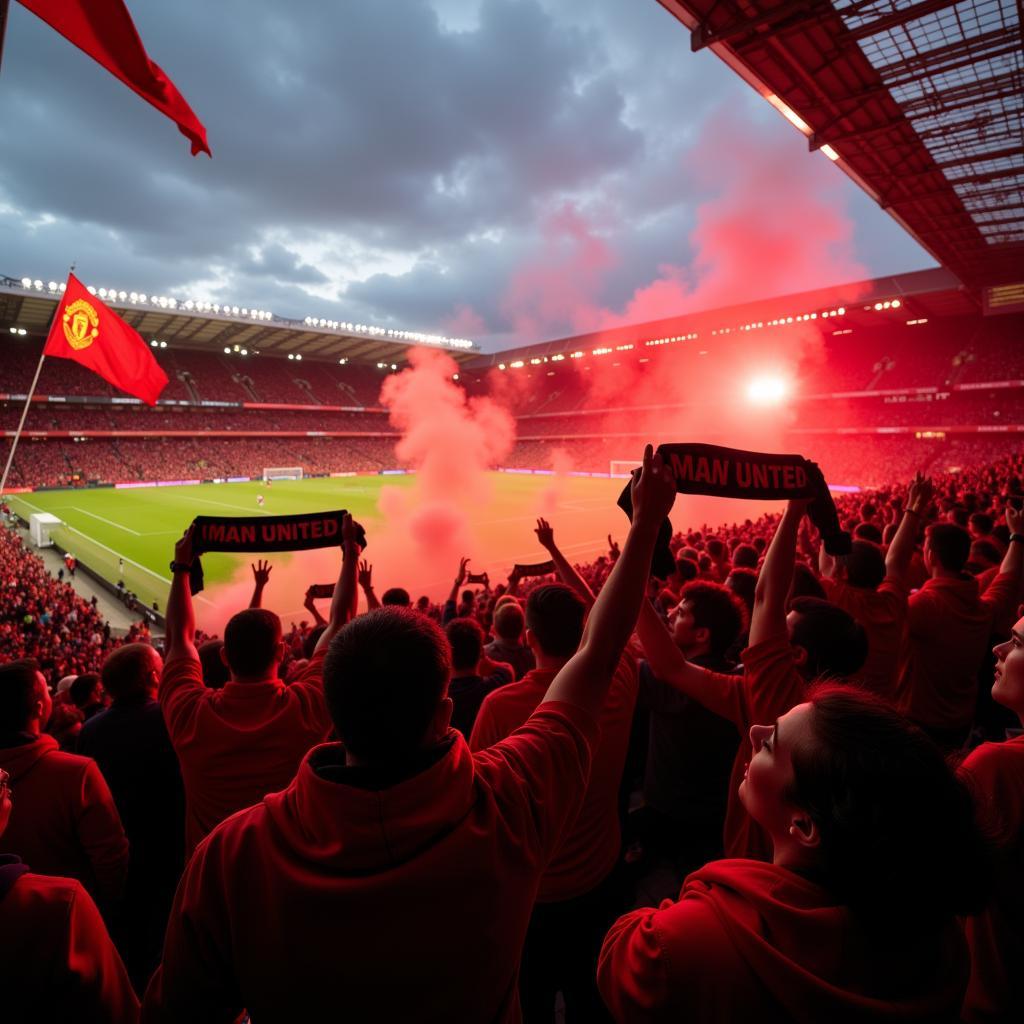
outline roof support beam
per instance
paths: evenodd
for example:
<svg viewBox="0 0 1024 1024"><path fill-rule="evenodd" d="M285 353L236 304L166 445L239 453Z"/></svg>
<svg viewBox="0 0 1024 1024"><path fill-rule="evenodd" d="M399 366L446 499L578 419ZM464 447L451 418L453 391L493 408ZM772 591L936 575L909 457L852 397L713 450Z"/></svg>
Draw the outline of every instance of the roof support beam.
<svg viewBox="0 0 1024 1024"><path fill-rule="evenodd" d="M955 5L961 0L921 0L921 2L886 15L852 29L848 30L848 38L859 40L873 36L889 29L894 28Z"/></svg>
<svg viewBox="0 0 1024 1024"><path fill-rule="evenodd" d="M1024 145L1019 145L982 153L972 156L939 162L937 166L943 170L950 168L972 164L995 159L1024 155Z"/></svg>
<svg viewBox="0 0 1024 1024"><path fill-rule="evenodd" d="M707 22L699 22L691 33L691 50L695 52L717 43L730 41L738 37L751 33L764 26L775 25L793 15L812 11L816 9L820 15L825 7L831 12L831 5L825 0L792 0L749 17L736 20L718 29L712 29Z"/></svg>

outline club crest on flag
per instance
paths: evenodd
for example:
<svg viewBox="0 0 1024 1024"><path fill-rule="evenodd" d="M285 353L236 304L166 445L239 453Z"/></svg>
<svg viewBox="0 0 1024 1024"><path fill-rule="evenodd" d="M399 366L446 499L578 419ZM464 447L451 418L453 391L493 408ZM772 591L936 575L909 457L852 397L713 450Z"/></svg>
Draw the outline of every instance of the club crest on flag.
<svg viewBox="0 0 1024 1024"><path fill-rule="evenodd" d="M83 299L79 299L70 304L65 311L62 318L64 335L69 345L76 350L81 350L89 347L98 335L99 316L93 305Z"/></svg>

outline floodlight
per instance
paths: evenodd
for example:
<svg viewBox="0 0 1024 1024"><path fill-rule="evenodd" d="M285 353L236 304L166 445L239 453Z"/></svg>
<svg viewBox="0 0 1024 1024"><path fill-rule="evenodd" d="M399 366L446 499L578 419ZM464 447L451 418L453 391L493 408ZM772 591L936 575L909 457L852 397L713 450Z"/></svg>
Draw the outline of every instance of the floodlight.
<svg viewBox="0 0 1024 1024"><path fill-rule="evenodd" d="M752 379L747 386L747 398L751 403L759 405L776 405L783 401L789 393L789 383L782 377L766 375Z"/></svg>

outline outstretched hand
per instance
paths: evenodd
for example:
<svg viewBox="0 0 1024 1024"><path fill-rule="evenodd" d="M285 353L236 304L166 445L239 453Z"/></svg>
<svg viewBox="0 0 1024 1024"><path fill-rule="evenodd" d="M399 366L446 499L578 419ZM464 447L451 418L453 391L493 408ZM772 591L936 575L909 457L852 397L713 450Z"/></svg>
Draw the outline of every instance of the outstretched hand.
<svg viewBox="0 0 1024 1024"><path fill-rule="evenodd" d="M350 513L345 512L342 517L342 542L343 546L348 547L354 545L361 550L360 537L362 533L362 528Z"/></svg>
<svg viewBox="0 0 1024 1024"><path fill-rule="evenodd" d="M1017 509L1012 506L1007 506L1005 516L1007 525L1012 535L1024 533L1024 509Z"/></svg>
<svg viewBox="0 0 1024 1024"><path fill-rule="evenodd" d="M922 473L918 472L910 484L908 494L907 510L919 514L923 514L931 502L935 490L929 478L924 477Z"/></svg>
<svg viewBox="0 0 1024 1024"><path fill-rule="evenodd" d="M677 492L675 482L660 456L654 453L653 445L648 444L645 448L641 469L634 470L630 485L635 523L658 526L668 515L672 508Z"/></svg>
<svg viewBox="0 0 1024 1024"><path fill-rule="evenodd" d="M364 589L368 589L372 587L372 571L373 567L366 560L362 560L359 564L357 580L360 587Z"/></svg>
<svg viewBox="0 0 1024 1024"><path fill-rule="evenodd" d="M180 539L176 542L174 556L175 562L181 565L191 565L194 557L193 544L194 526L190 524Z"/></svg>
<svg viewBox="0 0 1024 1024"><path fill-rule="evenodd" d="M553 531L553 529L547 521L543 518L538 518L535 530L540 545L550 552L555 545Z"/></svg>
<svg viewBox="0 0 1024 1024"><path fill-rule="evenodd" d="M468 569L467 569L470 559L467 557L462 557L460 560L459 570L455 582L456 586L461 586L465 581L468 574Z"/></svg>
<svg viewBox="0 0 1024 1024"><path fill-rule="evenodd" d="M251 565L256 586L263 587L268 583L270 574L272 567L267 560L258 560L257 563Z"/></svg>

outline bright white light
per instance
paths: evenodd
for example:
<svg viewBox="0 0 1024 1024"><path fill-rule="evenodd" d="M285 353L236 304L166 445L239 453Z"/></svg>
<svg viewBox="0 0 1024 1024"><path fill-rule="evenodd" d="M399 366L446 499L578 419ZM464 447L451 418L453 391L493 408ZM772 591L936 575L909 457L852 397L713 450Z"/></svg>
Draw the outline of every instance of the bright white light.
<svg viewBox="0 0 1024 1024"><path fill-rule="evenodd" d="M56 291L58 288L57 282L51 281L48 284L48 289L51 291Z"/></svg>
<svg viewBox="0 0 1024 1024"><path fill-rule="evenodd" d="M828 158L833 161L838 161L839 155L835 149L827 144L821 147L821 152Z"/></svg>
<svg viewBox="0 0 1024 1024"><path fill-rule="evenodd" d="M157 348L158 347L158 343L156 339L150 341L151 347Z"/></svg>
<svg viewBox="0 0 1024 1024"><path fill-rule="evenodd" d="M24 288L30 288L32 284L32 279L26 278L21 278L21 283Z"/></svg>
<svg viewBox="0 0 1024 1024"><path fill-rule="evenodd" d="M301 353L297 353L295 357L297 361L301 361L302 359L302 355Z"/></svg>
<svg viewBox="0 0 1024 1024"><path fill-rule="evenodd" d="M162 349L167 347L167 345L166 341L160 341L160 346Z"/></svg>
<svg viewBox="0 0 1024 1024"><path fill-rule="evenodd" d="M776 405L783 401L789 393L789 386L787 381L781 377L765 376L752 379L747 386L747 397L751 403L759 405Z"/></svg>
<svg viewBox="0 0 1024 1024"><path fill-rule="evenodd" d="M19 336L25 336L27 333L26 329L22 328L19 328L17 332Z"/></svg>
<svg viewBox="0 0 1024 1024"><path fill-rule="evenodd" d="M897 299L893 299L891 303L892 308L900 308L901 304L901 300Z"/></svg>
<svg viewBox="0 0 1024 1024"><path fill-rule="evenodd" d="M764 98L799 130L806 135L811 135L811 127L801 118L778 97L774 94L769 94Z"/></svg>
<svg viewBox="0 0 1024 1024"><path fill-rule="evenodd" d="M228 345L224 347L224 352L225 354L229 354L231 353L231 349Z"/></svg>

